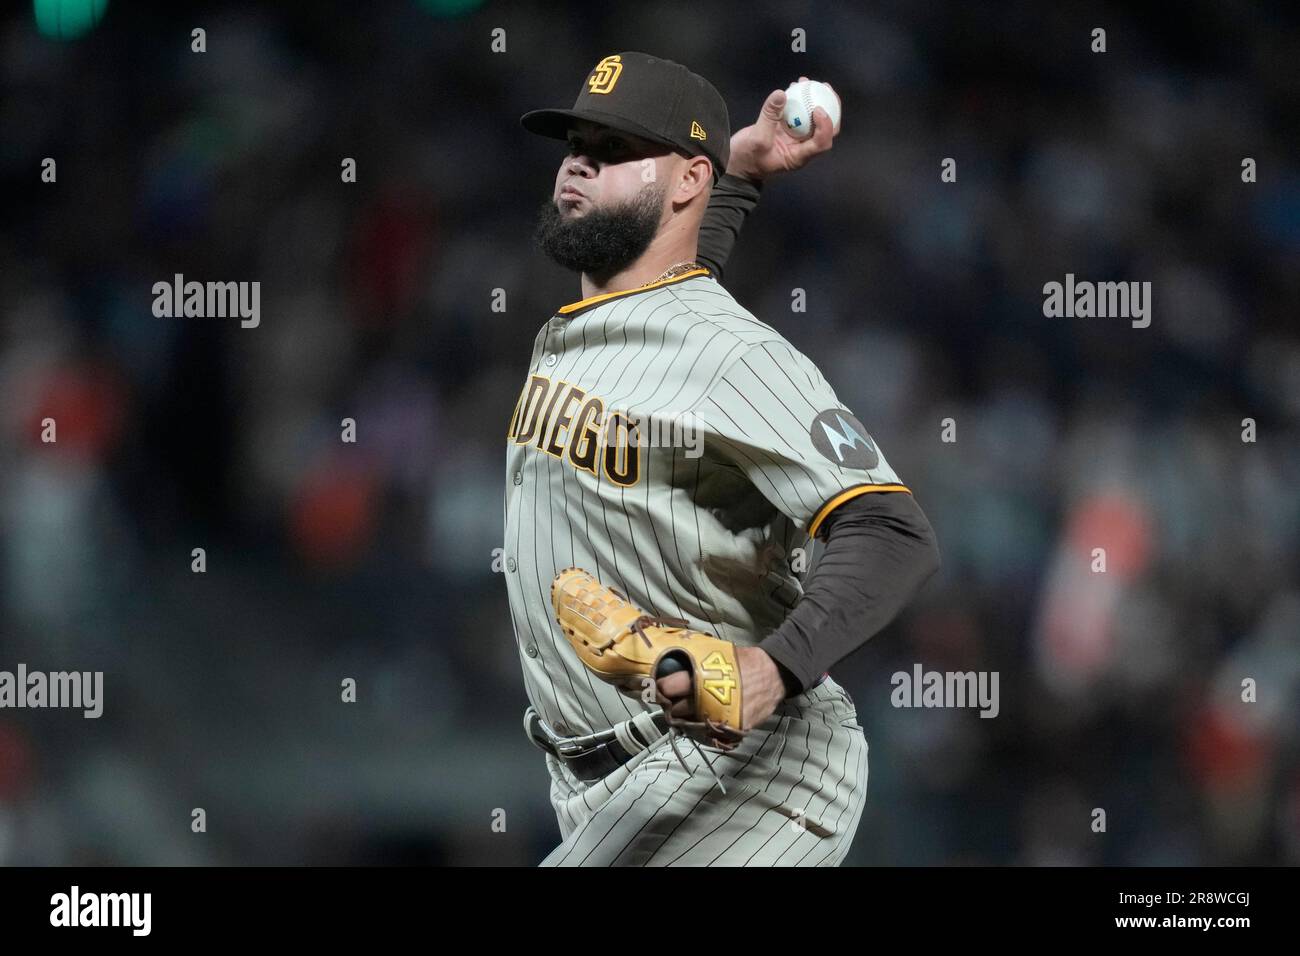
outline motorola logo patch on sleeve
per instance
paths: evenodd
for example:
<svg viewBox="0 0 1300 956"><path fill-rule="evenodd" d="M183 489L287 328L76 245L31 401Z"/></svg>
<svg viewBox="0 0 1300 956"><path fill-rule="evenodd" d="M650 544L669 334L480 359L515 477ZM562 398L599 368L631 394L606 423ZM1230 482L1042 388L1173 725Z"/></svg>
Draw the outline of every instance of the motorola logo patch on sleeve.
<svg viewBox="0 0 1300 956"><path fill-rule="evenodd" d="M868 470L877 466L879 462L879 456L873 441L860 421L845 409L831 409L820 413L812 423L810 436L814 446L819 453L836 464L846 468Z"/></svg>

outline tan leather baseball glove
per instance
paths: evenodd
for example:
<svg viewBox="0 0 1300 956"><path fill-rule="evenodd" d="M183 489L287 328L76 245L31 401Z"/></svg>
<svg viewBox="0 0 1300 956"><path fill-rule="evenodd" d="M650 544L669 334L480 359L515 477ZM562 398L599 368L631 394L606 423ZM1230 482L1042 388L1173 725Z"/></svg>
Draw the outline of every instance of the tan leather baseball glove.
<svg viewBox="0 0 1300 956"><path fill-rule="evenodd" d="M602 584L584 570L570 566L559 573L551 585L551 597L559 626L586 667L602 680L639 695L659 678L683 669L692 675L691 706L689 716L671 714L671 702L654 690L655 701L663 707L670 726L694 740L726 750L732 749L744 738L740 673L733 643L690 628L686 620L654 616L638 608L616 589Z"/></svg>

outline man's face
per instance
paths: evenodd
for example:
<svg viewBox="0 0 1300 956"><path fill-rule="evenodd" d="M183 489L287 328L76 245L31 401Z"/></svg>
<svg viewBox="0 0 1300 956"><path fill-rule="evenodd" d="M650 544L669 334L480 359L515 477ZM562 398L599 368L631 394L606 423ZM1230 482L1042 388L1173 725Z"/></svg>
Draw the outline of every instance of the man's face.
<svg viewBox="0 0 1300 956"><path fill-rule="evenodd" d="M568 133L568 152L558 169L552 198L565 218L577 218L602 205L610 206L631 201L648 185L659 181L660 158L672 155L669 148L637 136L585 121L575 120Z"/></svg>
<svg viewBox="0 0 1300 956"><path fill-rule="evenodd" d="M645 139L585 121L575 121L568 134L569 149L558 169L552 197L541 207L536 237L543 250L563 267L597 276L612 275L627 267L644 253L656 234L664 215L666 188L661 180L671 171L672 149Z"/></svg>

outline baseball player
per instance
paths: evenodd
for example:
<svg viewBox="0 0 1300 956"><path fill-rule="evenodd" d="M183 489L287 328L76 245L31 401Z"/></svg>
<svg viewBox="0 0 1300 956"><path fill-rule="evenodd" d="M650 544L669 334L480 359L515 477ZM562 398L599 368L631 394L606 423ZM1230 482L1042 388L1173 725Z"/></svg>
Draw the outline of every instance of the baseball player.
<svg viewBox="0 0 1300 956"><path fill-rule="evenodd" d="M604 57L587 76L573 108L532 111L520 118L526 130L569 143L537 225L537 242L553 260L581 275L581 299L557 308L541 327L508 429L505 507L505 579L529 700L524 726L545 755L562 841L542 865L839 865L848 851L862 811L867 781L867 744L852 699L827 671L888 623L939 565L929 523L860 421L838 399L815 365L775 329L751 315L721 284L722 267L766 176L797 168L832 145L829 118L817 111L814 138L798 142L780 126L784 92L770 94L757 123L732 136L724 100L710 83L677 63L635 51ZM691 709L691 673L651 677L654 705L593 675L558 627L551 582L575 567L637 606L733 644L744 738L732 748L679 748L668 724ZM825 543L820 559L802 583L793 569L815 538Z"/></svg>

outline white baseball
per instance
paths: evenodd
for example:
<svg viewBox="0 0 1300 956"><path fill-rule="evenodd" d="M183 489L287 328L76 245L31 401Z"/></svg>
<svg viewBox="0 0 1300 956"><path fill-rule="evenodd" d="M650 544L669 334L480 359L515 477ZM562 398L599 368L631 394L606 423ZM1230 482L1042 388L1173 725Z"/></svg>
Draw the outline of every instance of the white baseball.
<svg viewBox="0 0 1300 956"><path fill-rule="evenodd" d="M838 96L827 83L814 80L802 80L791 84L786 91L787 98L783 113L783 120L788 131L797 139L805 139L812 135L814 125L813 110L818 107L823 108L832 121L834 131L838 133L841 120L841 104Z"/></svg>

